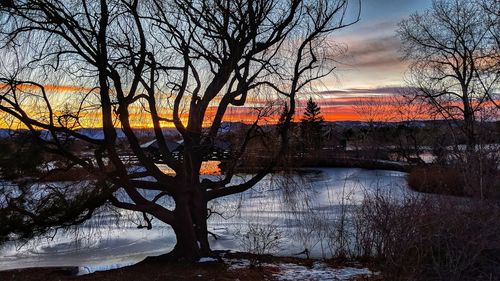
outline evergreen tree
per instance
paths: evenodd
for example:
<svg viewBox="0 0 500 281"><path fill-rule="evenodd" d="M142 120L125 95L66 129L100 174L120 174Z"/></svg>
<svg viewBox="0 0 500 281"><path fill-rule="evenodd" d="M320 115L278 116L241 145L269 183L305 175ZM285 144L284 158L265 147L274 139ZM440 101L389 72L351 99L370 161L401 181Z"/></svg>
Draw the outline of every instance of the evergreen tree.
<svg viewBox="0 0 500 281"><path fill-rule="evenodd" d="M324 120L321 114L321 109L319 105L310 97L307 103L305 111L303 116L301 120L301 129L302 137L305 143L305 149L317 149L321 148L322 140L322 136L323 124Z"/></svg>
<svg viewBox="0 0 500 281"><path fill-rule="evenodd" d="M321 125L324 120L322 116L321 115L321 109L316 102L313 101L312 97L310 97L307 103L303 118L302 117L302 122L311 123L313 123Z"/></svg>
<svg viewBox="0 0 500 281"><path fill-rule="evenodd" d="M25 176L35 176L38 172L37 167L43 163L43 151L40 145L36 143L34 139L30 136L21 134L10 138L10 140L0 140L0 171L5 179L13 180L14 179Z"/></svg>

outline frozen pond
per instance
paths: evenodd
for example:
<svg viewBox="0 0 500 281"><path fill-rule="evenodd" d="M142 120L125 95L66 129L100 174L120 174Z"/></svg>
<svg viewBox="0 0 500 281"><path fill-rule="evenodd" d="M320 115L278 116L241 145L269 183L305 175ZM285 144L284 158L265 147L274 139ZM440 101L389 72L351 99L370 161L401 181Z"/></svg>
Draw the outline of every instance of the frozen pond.
<svg viewBox="0 0 500 281"><path fill-rule="evenodd" d="M275 230L280 237L277 254L288 255L301 252L307 247L315 257L327 256L331 254L325 236L311 234L310 230L318 226L312 222L320 222L325 225L334 225L342 213L348 213L349 206L359 204L366 194L377 192L390 193L396 197L412 192L406 186L405 173L399 172L350 168L327 168L323 169L308 170L291 176L275 174L267 177L251 190L243 193L220 199L212 204L211 209L224 217L215 214L209 218L209 230L216 235L218 240L211 236L210 241L213 249L248 250L240 237L245 235L251 227ZM113 215L105 213L87 224L69 232L59 232L50 238L36 239L23 245L11 243L0 249L0 270L25 267L56 266L79 266L82 272L123 266L133 264L148 256L166 253L173 247L175 240L173 233L169 227L158 223L150 230L137 228L137 224L127 222L126 217L137 215L121 211ZM122 218L118 223L117 216ZM235 237L235 233L242 234Z"/></svg>

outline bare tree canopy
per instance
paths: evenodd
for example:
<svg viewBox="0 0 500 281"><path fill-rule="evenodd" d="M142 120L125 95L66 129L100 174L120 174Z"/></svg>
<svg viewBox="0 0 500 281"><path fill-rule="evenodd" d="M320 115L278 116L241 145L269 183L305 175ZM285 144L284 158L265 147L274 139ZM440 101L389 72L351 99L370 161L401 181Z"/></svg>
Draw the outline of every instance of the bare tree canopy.
<svg viewBox="0 0 500 281"><path fill-rule="evenodd" d="M78 223L90 217L95 210L106 203L143 214L144 220L150 225L151 216L171 226L177 236L177 243L171 254L176 257L193 258L210 252L207 236L207 201L247 190L264 177L280 159L287 147L288 127L294 113L297 95L312 82L331 73L335 67L329 57L335 50L330 37L332 32L357 22L358 18L347 19L348 0L169 0L104 0L62 1L12 0L1 3L1 53L3 64L0 70L0 113L14 126L25 128L44 149L65 159L70 167L79 166L90 175L91 187L62 191L56 188L45 191L46 201L35 200L41 195L28 187L2 194L0 217L8 228L1 235L16 238L32 231ZM234 150L232 159L221 180L200 179L200 168L220 134L222 124L228 108L242 106L263 95L286 105L286 112L274 134L277 145L269 162L248 181L236 185L232 179L239 160L245 152L248 142L259 130L259 115L246 132L246 136ZM134 126L145 123L152 126L162 161L173 170L174 174L163 173L153 158L144 151ZM174 127L182 137L184 147L182 160L174 159L164 134L164 127ZM117 132L125 134L127 151L135 157L140 170L132 169L117 147L118 139ZM77 153L67 146L70 140L77 140L86 144L87 153ZM104 137L98 138L83 134L81 128L101 127ZM171 197L176 207L170 208L161 203L164 197ZM155 193L153 197L145 196L144 190Z"/></svg>
<svg viewBox="0 0 500 281"><path fill-rule="evenodd" d="M500 6L498 0L480 0L476 1L454 0L435 0L431 9L421 14L416 13L400 23L398 32L402 40L402 51L406 59L410 61L410 84L418 88L415 94L432 104L437 113L443 118L463 122L463 128L469 145L475 144L474 124L479 115L486 115L488 110L498 115L499 104L500 66L499 24L500 20L498 13Z"/></svg>

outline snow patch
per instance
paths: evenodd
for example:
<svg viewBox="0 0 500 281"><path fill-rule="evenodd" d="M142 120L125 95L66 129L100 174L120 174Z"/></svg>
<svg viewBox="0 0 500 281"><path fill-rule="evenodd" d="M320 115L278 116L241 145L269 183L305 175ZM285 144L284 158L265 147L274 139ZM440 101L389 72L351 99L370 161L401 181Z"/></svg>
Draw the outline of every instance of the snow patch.
<svg viewBox="0 0 500 281"><path fill-rule="evenodd" d="M201 257L198 261L198 263L207 263L216 262L219 261L215 258L211 257Z"/></svg>
<svg viewBox="0 0 500 281"><path fill-rule="evenodd" d="M104 271L122 268L127 266L131 266L137 262L128 262L126 263L121 263L102 265L96 265L80 266L78 267L78 271L77 276L85 275L100 271Z"/></svg>
<svg viewBox="0 0 500 281"><path fill-rule="evenodd" d="M229 265L229 270L236 270L250 267L251 264L249 260L247 259L229 259L223 258L224 262Z"/></svg>
<svg viewBox="0 0 500 281"><path fill-rule="evenodd" d="M377 275L380 273L373 272L366 268L356 268L352 267L334 268L330 267L326 264L321 262L317 262L311 267L309 267L297 264L291 263L273 264L265 263L260 266L265 267L270 267L277 268L278 272L273 275L277 280L288 281L294 281L298 280L309 281L346 281L351 280L356 277L363 276ZM223 258L224 262L229 265L229 270L237 270L250 267L251 263L248 259L231 259Z"/></svg>
<svg viewBox="0 0 500 281"><path fill-rule="evenodd" d="M327 281L350 280L355 277L365 275L371 275L378 274L373 272L366 268L355 268L351 267L337 268L332 268L323 263L315 263L311 269L305 266L294 264L288 263L286 264L279 264L280 272L274 275L278 280L289 281L295 280L322 281Z"/></svg>

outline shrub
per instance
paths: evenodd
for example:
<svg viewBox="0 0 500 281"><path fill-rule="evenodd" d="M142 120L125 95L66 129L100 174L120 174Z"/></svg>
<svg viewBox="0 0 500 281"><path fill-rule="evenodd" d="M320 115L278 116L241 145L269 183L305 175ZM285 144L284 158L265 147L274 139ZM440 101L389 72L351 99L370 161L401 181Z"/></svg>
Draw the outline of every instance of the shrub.
<svg viewBox="0 0 500 281"><path fill-rule="evenodd" d="M491 152L488 156L475 154L469 155L462 154L448 161L448 163L434 164L426 166L416 167L411 170L407 178L410 188L421 192L474 197L479 198L500 198L500 162L497 158L497 152Z"/></svg>
<svg viewBox="0 0 500 281"><path fill-rule="evenodd" d="M402 200L378 195L374 195L366 199L356 212L354 218L355 230L355 245L356 253L361 256L376 258L381 263L384 274L387 280L441 280L456 281L477 280L499 280L500 272L500 205L496 203L467 199L447 198L433 199L421 197L409 197Z"/></svg>
<svg viewBox="0 0 500 281"><path fill-rule="evenodd" d="M465 182L459 171L458 171L452 167L448 167L437 165L429 165L431 166L417 167L413 168L408 175L407 178L408 185L414 190L421 192L429 193L453 195L464 195L464 188Z"/></svg>
<svg viewBox="0 0 500 281"><path fill-rule="evenodd" d="M279 250L283 238L283 234L279 228L272 224L259 224L249 223L245 230L239 231L236 236L240 243L243 249L249 253L256 254L255 258L251 259L251 265L253 266L258 265L259 262L258 255L272 254Z"/></svg>

